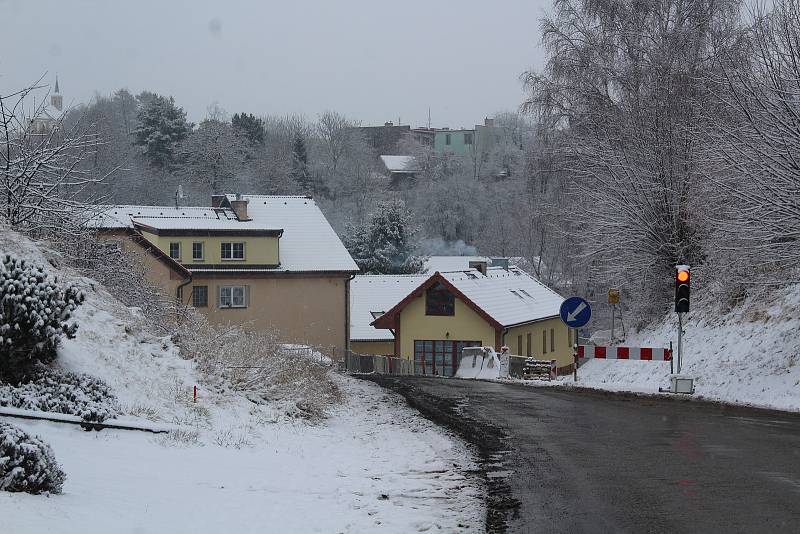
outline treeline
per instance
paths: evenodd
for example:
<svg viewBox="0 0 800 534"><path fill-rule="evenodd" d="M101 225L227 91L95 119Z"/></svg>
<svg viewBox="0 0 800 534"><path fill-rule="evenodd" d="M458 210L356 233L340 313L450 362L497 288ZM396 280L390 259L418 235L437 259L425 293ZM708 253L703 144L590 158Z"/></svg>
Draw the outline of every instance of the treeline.
<svg viewBox="0 0 800 534"><path fill-rule="evenodd" d="M575 291L604 302L606 288L619 287L640 321L656 317L670 309L674 264L687 263L695 269L694 290L712 293L728 303L797 279L800 231L800 51L800 11L797 0L778 0L772 9L750 8L735 0L642 0L630 1L556 0L551 15L540 22L547 59L545 69L524 75L530 97L524 106L538 118L537 172L549 189L550 209L561 216L547 218L554 247L560 248L562 274Z"/></svg>

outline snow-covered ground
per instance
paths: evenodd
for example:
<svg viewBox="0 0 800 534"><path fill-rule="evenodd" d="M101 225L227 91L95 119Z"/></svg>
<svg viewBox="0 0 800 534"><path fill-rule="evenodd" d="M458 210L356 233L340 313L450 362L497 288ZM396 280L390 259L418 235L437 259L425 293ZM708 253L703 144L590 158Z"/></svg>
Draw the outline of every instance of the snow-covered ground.
<svg viewBox="0 0 800 534"><path fill-rule="evenodd" d="M115 390L124 413L123 420L143 424L177 426L180 430L166 435L108 429L90 433L70 424L0 417L49 443L67 475L62 494L47 496L0 492L0 532L26 533L185 532L433 532L482 531L485 517L481 482L468 474L475 466L471 452L456 438L449 435L406 406L403 399L377 386L331 372L331 378L342 393L342 403L332 407L327 418L311 425L289 401L256 404L231 390L207 387L189 360L183 360L169 338L151 335L136 318L137 312L120 305L102 286L67 269L48 268L84 288L87 302L74 314L80 325L77 339L65 341L59 351L58 364L67 370L88 373L103 379ZM38 246L0 228L0 249L46 264L48 256ZM199 396L195 404L192 390L197 384Z"/></svg>
<svg viewBox="0 0 800 534"><path fill-rule="evenodd" d="M774 295L767 302L751 299L722 314L712 303L694 303L685 325L683 375L695 378L696 393L694 397L758 407L795 411L800 410L800 285L794 285ZM617 391L657 393L659 387L669 387L670 363L609 360L586 360L578 371L578 386ZM677 318L672 314L665 321L650 329L629 335L623 346L668 347L671 340L677 348ZM570 386L572 375L558 378L557 384Z"/></svg>
<svg viewBox="0 0 800 534"><path fill-rule="evenodd" d="M248 432L233 427L228 431L223 424L206 438L188 444L160 435L120 431L85 432L76 426L8 419L12 423L49 442L68 477L62 495L46 497L0 492L3 531L18 533L54 531L65 533L146 532L204 533L235 532L430 532L481 531L484 517L479 488L461 473L472 466L467 454L453 440L403 406L401 400L368 383L342 379L349 400L323 425L259 423L255 412Z"/></svg>

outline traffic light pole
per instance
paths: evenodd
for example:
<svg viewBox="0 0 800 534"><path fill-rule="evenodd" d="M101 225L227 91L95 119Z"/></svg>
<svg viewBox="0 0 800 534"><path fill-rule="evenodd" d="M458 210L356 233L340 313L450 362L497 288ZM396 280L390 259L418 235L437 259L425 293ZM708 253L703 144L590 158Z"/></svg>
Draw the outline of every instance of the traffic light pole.
<svg viewBox="0 0 800 534"><path fill-rule="evenodd" d="M683 335L683 313L679 312L678 315L678 324L679 328L678 332L677 351L677 374L681 374L683 351L682 337Z"/></svg>

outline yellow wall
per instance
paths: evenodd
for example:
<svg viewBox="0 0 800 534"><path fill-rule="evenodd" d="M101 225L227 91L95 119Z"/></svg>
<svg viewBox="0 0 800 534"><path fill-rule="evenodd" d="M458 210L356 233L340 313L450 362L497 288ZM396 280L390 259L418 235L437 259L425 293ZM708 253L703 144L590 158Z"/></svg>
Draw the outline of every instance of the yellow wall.
<svg viewBox="0 0 800 534"><path fill-rule="evenodd" d="M425 311L425 294L415 299L403 309L400 315L400 352L399 356L410 359L414 358L414 340L423 340L480 341L483 346L495 346L495 329L476 313L459 299L455 298L455 314L451 316L426 316Z"/></svg>
<svg viewBox="0 0 800 534"><path fill-rule="evenodd" d="M513 355L527 356L527 333L532 335L531 356L540 359L556 359L558 367L563 367L574 363L569 336L569 330L559 317L546 320L511 328L505 335L504 344L509 347L509 352ZM550 350L551 329L553 330L555 351ZM546 346L546 353L543 349L543 338L545 330L547 335ZM518 336L522 336L522 346L520 351L518 345Z"/></svg>
<svg viewBox="0 0 800 534"><path fill-rule="evenodd" d="M345 289L347 277L298 277L286 276L244 277L195 274L192 283L183 289L184 301L191 304L191 287L198 285L208 286L208 307L197 309L207 316L213 324L240 324L247 330L277 329L281 341L313 345L329 352L335 346L337 355L346 348L346 300ZM234 285L248 286L250 295L248 308L217 308L217 287Z"/></svg>
<svg viewBox="0 0 800 534"><path fill-rule="evenodd" d="M247 237L195 236L186 237L176 236L159 236L142 230L142 234L164 252L169 254L169 245L173 242L181 242L181 257L179 261L184 264L195 264L199 263L212 264L252 264L275 265L279 264L279 237ZM245 242L245 260L240 260L221 259L221 242ZM204 261L192 260L192 246L193 242L204 242Z"/></svg>
<svg viewBox="0 0 800 534"><path fill-rule="evenodd" d="M394 354L394 340L390 341L351 341L351 350L355 353L369 355L379 355L390 356Z"/></svg>

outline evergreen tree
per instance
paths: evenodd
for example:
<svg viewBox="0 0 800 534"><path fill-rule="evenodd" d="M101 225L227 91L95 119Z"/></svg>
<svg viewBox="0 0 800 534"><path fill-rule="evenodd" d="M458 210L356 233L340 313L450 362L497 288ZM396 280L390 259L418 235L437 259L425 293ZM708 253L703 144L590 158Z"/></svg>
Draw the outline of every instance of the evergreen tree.
<svg viewBox="0 0 800 534"><path fill-rule="evenodd" d="M298 184L305 194L311 194L312 190L308 166L308 158L305 141L302 135L296 134L292 142L292 176Z"/></svg>
<svg viewBox="0 0 800 534"><path fill-rule="evenodd" d="M363 273L370 274L406 274L422 272L424 257L415 254L416 243L415 238L418 232L417 226L413 224L412 214L400 199L379 202L364 224L360 225L349 225L344 238L344 244Z"/></svg>
<svg viewBox="0 0 800 534"><path fill-rule="evenodd" d="M151 164L160 167L167 167L173 162L176 145L188 136L192 127L191 123L187 122L185 110L175 105L173 97L167 98L153 93L145 92L136 97L140 103L137 115L138 123L134 131L134 145L143 146L144 152Z"/></svg>
<svg viewBox="0 0 800 534"><path fill-rule="evenodd" d="M237 133L247 139L251 145L264 145L264 125L263 120L252 114L240 113L242 114L234 114L231 121L232 126Z"/></svg>

